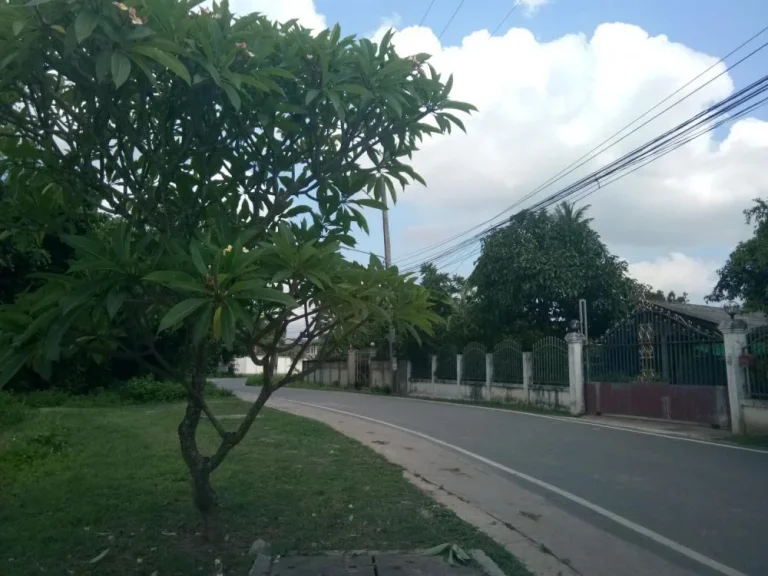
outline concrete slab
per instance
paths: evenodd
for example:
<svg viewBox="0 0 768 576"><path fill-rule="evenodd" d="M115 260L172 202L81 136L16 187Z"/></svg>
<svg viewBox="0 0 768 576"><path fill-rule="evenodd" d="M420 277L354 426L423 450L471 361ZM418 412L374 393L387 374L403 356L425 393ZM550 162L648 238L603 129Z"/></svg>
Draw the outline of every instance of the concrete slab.
<svg viewBox="0 0 768 576"><path fill-rule="evenodd" d="M363 556L352 558L345 556L291 556L282 558L272 566L271 576L375 576L375 570L370 556Z"/></svg>
<svg viewBox="0 0 768 576"><path fill-rule="evenodd" d="M411 554L378 554L372 555L299 556L282 558L272 566L271 576L482 576L482 569L466 566L451 565L442 558Z"/></svg>
<svg viewBox="0 0 768 576"><path fill-rule="evenodd" d="M482 574L482 570L466 566L451 565L440 557L414 556L380 556L374 557L378 576L391 576L395 575L404 576L477 576Z"/></svg>

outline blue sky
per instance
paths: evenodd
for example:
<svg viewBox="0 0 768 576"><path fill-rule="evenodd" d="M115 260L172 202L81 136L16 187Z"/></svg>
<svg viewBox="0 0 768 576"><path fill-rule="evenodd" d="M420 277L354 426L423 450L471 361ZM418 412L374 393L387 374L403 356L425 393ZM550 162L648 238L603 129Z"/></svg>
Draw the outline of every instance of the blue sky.
<svg viewBox="0 0 768 576"><path fill-rule="evenodd" d="M534 0L543 4L531 14L519 6L492 40L477 31L492 31L513 5L515 0L466 0L444 35L437 39L460 0L436 0L421 28L417 28L431 0L238 0L261 4L274 18L304 17L311 6L313 19L321 15L329 26L339 21L344 33L371 36L390 24L399 31L395 45L406 52L425 51L435 54L434 63L441 70L455 73L455 97L477 103L482 111L467 123L469 137L454 134L424 148L414 159L415 168L427 179L428 188L409 188L391 214L394 263L419 247L436 243L493 215L604 140L768 24L768 3L764 0ZM589 198L594 224L610 248L628 261L632 275L666 290L689 291L697 301L711 289L715 273L737 241L750 235L740 213L768 189L768 176L763 168L768 158L768 122L764 110L754 120L740 122L688 147ZM768 67L768 48L639 133L635 147L761 76ZM358 234L361 249L383 253L380 214L373 212L369 220L372 235ZM470 272L472 258L446 271ZM590 171L613 159L600 157ZM768 41L767 32L750 49Z"/></svg>

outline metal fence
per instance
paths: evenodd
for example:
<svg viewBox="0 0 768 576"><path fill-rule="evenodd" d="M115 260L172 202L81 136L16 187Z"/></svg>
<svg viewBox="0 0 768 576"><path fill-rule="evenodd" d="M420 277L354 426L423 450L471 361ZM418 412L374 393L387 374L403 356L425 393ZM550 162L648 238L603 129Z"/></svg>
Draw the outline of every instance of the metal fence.
<svg viewBox="0 0 768 576"><path fill-rule="evenodd" d="M750 331L747 335L746 364L745 368L747 388L747 395L751 398L768 400L768 326L763 326Z"/></svg>
<svg viewBox="0 0 768 576"><path fill-rule="evenodd" d="M680 316L654 307L639 310L605 334L601 339L587 345L585 353L585 376L588 381L599 382L612 382L653 381L684 385L727 385L723 338L721 334L709 331L689 323Z"/></svg>
<svg viewBox="0 0 768 576"><path fill-rule="evenodd" d="M413 379L424 380L431 380L432 376L432 356L428 351L420 350L419 352L410 355L411 367L411 376Z"/></svg>
<svg viewBox="0 0 768 576"><path fill-rule="evenodd" d="M519 343L514 340L508 339L502 341L495 346L493 354L493 381L497 383L506 384L523 384L523 354Z"/></svg>
<svg viewBox="0 0 768 576"><path fill-rule="evenodd" d="M532 351L532 380L534 385L560 386L569 387L568 352L567 345L563 339L552 337L545 337L534 344Z"/></svg>
<svg viewBox="0 0 768 576"><path fill-rule="evenodd" d="M439 380L456 380L457 376L457 349L452 346L441 349L437 354L435 377Z"/></svg>
<svg viewBox="0 0 768 576"><path fill-rule="evenodd" d="M469 384L485 384L486 378L486 355L484 347L480 343L472 342L466 345L462 353L462 369L461 378L462 382Z"/></svg>

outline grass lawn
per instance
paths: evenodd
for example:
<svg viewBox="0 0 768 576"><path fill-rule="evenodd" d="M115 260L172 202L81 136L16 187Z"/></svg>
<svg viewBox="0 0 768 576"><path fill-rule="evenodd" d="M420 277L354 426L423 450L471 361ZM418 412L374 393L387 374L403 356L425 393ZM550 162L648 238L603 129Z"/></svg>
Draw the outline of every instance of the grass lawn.
<svg viewBox="0 0 768 576"><path fill-rule="evenodd" d="M745 446L760 447L768 448L768 435L738 435L727 438L727 441Z"/></svg>
<svg viewBox="0 0 768 576"><path fill-rule="evenodd" d="M273 553L363 549L416 549L451 541L467 548L483 548L509 576L529 574L510 554L405 481L401 470L362 445L317 422L266 409L249 434L212 477L220 499L218 525L225 539L214 548L200 536L198 517L192 506L187 472L181 460L175 429L183 411L180 405L167 405L44 409L31 410L26 419L0 431L0 574L19 576L38 574L152 574L156 569L160 575L212 574L214 557L223 559L227 574L246 575L250 560L246 553L253 539L262 538L273 544ZM236 400L210 400L220 414L243 414L248 406ZM212 448L216 432L204 422L200 434L201 445ZM104 558L92 565L88 562L109 548ZM238 418L222 420L227 427L235 427Z"/></svg>

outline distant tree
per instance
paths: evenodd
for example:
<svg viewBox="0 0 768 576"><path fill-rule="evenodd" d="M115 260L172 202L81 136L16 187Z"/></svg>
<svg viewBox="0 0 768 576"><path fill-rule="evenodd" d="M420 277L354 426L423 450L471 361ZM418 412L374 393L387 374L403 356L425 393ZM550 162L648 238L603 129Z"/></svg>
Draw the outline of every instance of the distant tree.
<svg viewBox="0 0 768 576"><path fill-rule="evenodd" d="M469 280L477 287L478 323L483 326L485 339L490 343L506 336L515 337L527 346L543 335L565 335L569 321L578 318L578 300L584 298L588 301L590 334L599 335L628 313L639 298L639 284L628 277L626 262L611 254L584 217L585 210L573 212L572 206L564 204L554 214L543 211L519 213L505 226L484 240L481 255Z"/></svg>
<svg viewBox="0 0 768 576"><path fill-rule="evenodd" d="M719 279L711 294L705 299L710 302L720 302L726 300L739 300L744 302L745 308L750 310L768 312L768 202L761 199L755 199L755 206L744 211L747 223L754 225L754 234L752 238L739 243L730 255L725 265L718 272Z"/></svg>
<svg viewBox="0 0 768 576"><path fill-rule="evenodd" d="M684 304L689 303L688 293L684 292L678 297L675 291L670 291L666 294L661 290L654 290L648 285L645 295L645 299L652 301L662 301L672 303L677 303Z"/></svg>
<svg viewBox="0 0 768 576"><path fill-rule="evenodd" d="M585 205L577 209L575 207L575 203L570 203L566 201L563 201L556 207L555 212L556 217L565 221L575 223L583 223L587 224L592 222L593 218L587 218L586 213L592 205Z"/></svg>

